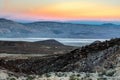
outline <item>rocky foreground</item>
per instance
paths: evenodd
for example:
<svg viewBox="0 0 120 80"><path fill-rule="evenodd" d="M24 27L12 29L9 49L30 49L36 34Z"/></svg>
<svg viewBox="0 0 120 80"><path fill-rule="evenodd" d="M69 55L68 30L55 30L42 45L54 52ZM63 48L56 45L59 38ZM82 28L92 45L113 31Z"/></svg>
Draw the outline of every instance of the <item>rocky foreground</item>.
<svg viewBox="0 0 120 80"><path fill-rule="evenodd" d="M88 73L82 72L77 73L79 72L54 72L46 73L42 75L34 75L36 74L32 75L28 75L20 73L15 73L5 70L4 69L0 70L0 80L120 80L120 66L119 68L111 69L104 72L96 72L92 73L86 72Z"/></svg>
<svg viewBox="0 0 120 80"><path fill-rule="evenodd" d="M120 38L115 38L117 39L111 39L110 41L106 41L102 42L98 41L95 42L90 45L77 49L74 50L69 53L60 55L54 55L42 57L35 57L31 58L23 59L10 60L2 58L0 61L0 66L14 73L21 73L27 75L26 78L29 78L29 75L33 76L34 75L35 75L33 80L60 80L62 79L60 78L65 78L61 80L118 80L119 80L120 72ZM85 75L82 77L83 73ZM76 79L71 79L71 78L75 78ZM59 76L57 75L55 74L59 74ZM60 72L62 73L57 73ZM59 77L60 79L58 79ZM52 79L49 79L50 78Z"/></svg>

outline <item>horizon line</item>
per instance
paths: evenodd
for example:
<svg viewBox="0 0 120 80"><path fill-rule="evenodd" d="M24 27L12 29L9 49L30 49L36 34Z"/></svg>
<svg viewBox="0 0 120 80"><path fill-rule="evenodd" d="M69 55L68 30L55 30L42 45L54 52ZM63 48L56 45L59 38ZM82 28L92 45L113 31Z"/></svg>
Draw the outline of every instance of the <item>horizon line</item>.
<svg viewBox="0 0 120 80"><path fill-rule="evenodd" d="M74 20L44 20L46 19L42 20L44 19L36 20L38 19L34 20L20 19L13 19L0 17L0 19L4 19L14 21L20 23L28 23L41 22L48 22L46 21L51 22L58 22L67 23L80 24L99 24L97 25L109 23L113 24L120 25L120 20L114 20L116 21L110 20L112 21L98 20L76 20L78 19Z"/></svg>

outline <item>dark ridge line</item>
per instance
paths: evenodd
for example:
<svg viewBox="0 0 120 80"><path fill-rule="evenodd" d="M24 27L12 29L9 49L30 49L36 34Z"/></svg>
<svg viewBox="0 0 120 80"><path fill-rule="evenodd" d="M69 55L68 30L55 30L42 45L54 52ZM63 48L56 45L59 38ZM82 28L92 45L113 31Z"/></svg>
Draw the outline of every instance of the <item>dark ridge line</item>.
<svg viewBox="0 0 120 80"><path fill-rule="evenodd" d="M81 59L87 58L88 54L93 53L97 53L97 52L105 50L110 48L111 46L111 48L117 45L120 46L120 38L115 38L117 39L112 39L109 41L100 42L94 43L84 47L77 49L74 50L69 53L58 56L53 56L42 59L43 58L37 58L22 60L21 59L17 60L11 60L7 61L3 59L0 60L1 64L0 62L0 66L4 67L14 72L20 72L28 74L43 74L49 72L56 72L63 71L61 72L67 71L71 71L75 69L74 64L78 61L83 60ZM66 68L64 67L69 66ZM71 65L72 64L74 65ZM88 69L89 71L89 68Z"/></svg>

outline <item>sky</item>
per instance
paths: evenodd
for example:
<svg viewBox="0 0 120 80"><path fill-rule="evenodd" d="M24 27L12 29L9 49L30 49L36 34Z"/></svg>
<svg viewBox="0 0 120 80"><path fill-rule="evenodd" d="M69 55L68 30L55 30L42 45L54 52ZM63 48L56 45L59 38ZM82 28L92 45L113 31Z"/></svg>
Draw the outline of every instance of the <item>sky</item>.
<svg viewBox="0 0 120 80"><path fill-rule="evenodd" d="M35 20L59 20L64 21L75 20L92 21L92 20L99 21L120 21L120 0L0 0L0 17L2 18L6 18L16 20Z"/></svg>

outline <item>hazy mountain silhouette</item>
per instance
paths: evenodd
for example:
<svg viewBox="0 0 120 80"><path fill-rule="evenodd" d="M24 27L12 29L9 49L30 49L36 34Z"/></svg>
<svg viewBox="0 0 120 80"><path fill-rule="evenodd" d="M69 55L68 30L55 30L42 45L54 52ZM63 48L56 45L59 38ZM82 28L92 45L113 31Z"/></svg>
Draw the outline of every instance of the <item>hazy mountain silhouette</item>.
<svg viewBox="0 0 120 80"><path fill-rule="evenodd" d="M15 22L10 20L4 19L0 19L0 38L17 37L39 37L43 38L41 37L54 38L107 38L120 37L120 26L118 25L117 25L110 23L107 24L107 23L100 25L96 25L80 24L75 24L69 23L57 22L45 21L29 23L23 23L25 24Z"/></svg>

